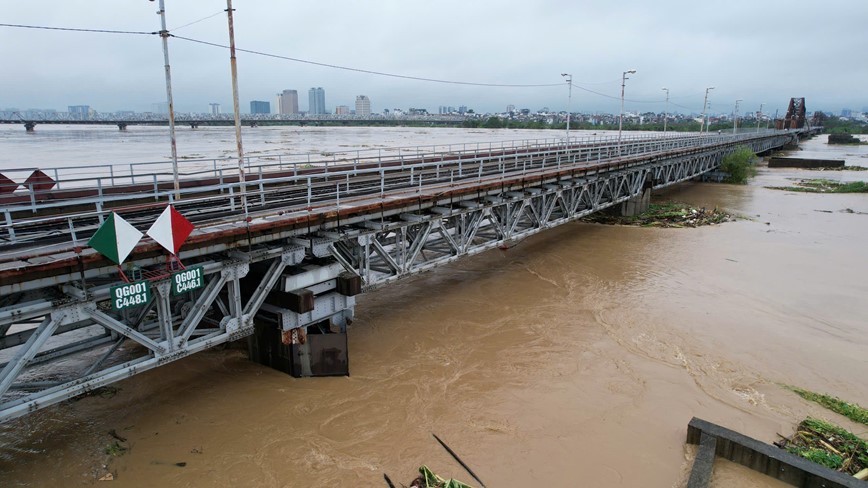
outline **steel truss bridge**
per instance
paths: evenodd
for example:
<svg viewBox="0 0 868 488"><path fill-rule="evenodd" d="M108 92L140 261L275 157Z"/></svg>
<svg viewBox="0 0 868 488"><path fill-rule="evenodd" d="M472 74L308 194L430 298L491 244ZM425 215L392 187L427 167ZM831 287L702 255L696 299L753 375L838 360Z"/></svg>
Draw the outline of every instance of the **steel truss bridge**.
<svg viewBox="0 0 868 488"><path fill-rule="evenodd" d="M116 174L52 181L45 174L13 192L0 192L4 222L0 226L0 423L209 348L252 335L257 328L271 329L284 344L299 344L299 355L310 354L298 337L317 328L344 331L352 318L356 293L496 247L505 246L549 228L645 195L653 188L663 188L716 170L724 156L742 144L760 153L791 144L812 132L808 129L725 135L672 134L590 138L562 141L500 143L483 148L404 152L402 157L358 156L303 165L265 162L247 171L245 182L224 168L200 168L182 173L180 200L164 174L128 178ZM169 203L198 226L178 256L187 267L202 266L205 285L197 291L171 294L165 251L148 237L139 242L123 267L126 273L148 279L153 292L145 305L113 312L109 289L119 282L117 267L84 243L112 210L140 229L146 229Z"/></svg>

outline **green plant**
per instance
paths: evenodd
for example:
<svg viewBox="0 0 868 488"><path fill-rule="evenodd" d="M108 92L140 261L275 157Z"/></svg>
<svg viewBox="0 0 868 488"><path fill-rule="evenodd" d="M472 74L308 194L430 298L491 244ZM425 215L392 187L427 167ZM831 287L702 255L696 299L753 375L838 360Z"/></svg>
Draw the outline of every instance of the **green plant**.
<svg viewBox="0 0 868 488"><path fill-rule="evenodd" d="M755 163L757 158L755 153L749 148L745 146L739 146L731 153L725 156L722 160L720 170L729 174L725 181L729 183L742 184L746 184L748 179L756 174L756 170Z"/></svg>
<svg viewBox="0 0 868 488"><path fill-rule="evenodd" d="M843 464L843 460L841 456L831 453L819 448L796 446L786 448L788 452L792 453L811 461L822 465L834 470L838 470Z"/></svg>
<svg viewBox="0 0 868 488"><path fill-rule="evenodd" d="M123 455L128 449L120 444L116 441L110 444L105 447L105 453L113 457L117 457Z"/></svg>
<svg viewBox="0 0 868 488"><path fill-rule="evenodd" d="M856 422L868 425L868 409L862 407L858 405L844 401L839 398L813 392L796 387L787 385L785 387L807 400L815 402L832 411L843 415Z"/></svg>

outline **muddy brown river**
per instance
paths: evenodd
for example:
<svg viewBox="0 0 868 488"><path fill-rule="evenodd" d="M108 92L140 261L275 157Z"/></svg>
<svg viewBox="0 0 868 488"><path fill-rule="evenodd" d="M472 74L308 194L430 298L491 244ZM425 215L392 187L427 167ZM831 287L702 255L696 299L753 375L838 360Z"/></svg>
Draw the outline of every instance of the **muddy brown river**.
<svg viewBox="0 0 868 488"><path fill-rule="evenodd" d="M572 223L537 235L508 250L491 251L362 295L349 333L351 377L297 379L248 361L242 349L210 350L115 384L117 394L85 398L61 404L0 426L0 486L219 487L384 487L383 472L406 485L423 463L439 474L474 482L432 437L434 432L449 444L489 487L684 487L696 449L685 444L687 422L696 415L769 443L789 433L807 414L831 419L864 435L867 431L780 387L786 383L868 404L868 194L819 195L764 189L795 177L829 177L848 180L868 179L866 173L762 169L749 186L688 182L654 197L726 208L747 218L716 226L693 229L634 228ZM784 485L727 461L716 461L713 487L771 487ZM130 449L121 456L106 456L112 429ZM803 143L804 154L831 154L824 137ZM867 151L847 153L848 164L868 166ZM114 481L95 481L111 471Z"/></svg>

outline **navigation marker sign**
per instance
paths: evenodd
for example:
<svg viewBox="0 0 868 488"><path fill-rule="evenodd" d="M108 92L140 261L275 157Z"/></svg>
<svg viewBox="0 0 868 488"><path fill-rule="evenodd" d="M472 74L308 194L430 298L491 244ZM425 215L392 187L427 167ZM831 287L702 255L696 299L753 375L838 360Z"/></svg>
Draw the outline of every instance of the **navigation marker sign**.
<svg viewBox="0 0 868 488"><path fill-rule="evenodd" d="M121 265L140 240L143 234L113 211L90 239L87 244L107 258L119 265Z"/></svg>
<svg viewBox="0 0 868 488"><path fill-rule="evenodd" d="M194 225L179 213L173 206L169 205L166 208L148 230L147 234L173 255L177 255L180 248L183 243L194 229Z"/></svg>

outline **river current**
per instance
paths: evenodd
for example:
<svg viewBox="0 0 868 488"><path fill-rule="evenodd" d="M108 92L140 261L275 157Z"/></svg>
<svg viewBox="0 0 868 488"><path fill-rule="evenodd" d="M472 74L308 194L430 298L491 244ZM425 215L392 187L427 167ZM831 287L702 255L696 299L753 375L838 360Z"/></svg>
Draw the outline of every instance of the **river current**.
<svg viewBox="0 0 868 488"><path fill-rule="evenodd" d="M780 385L795 385L868 406L868 252L868 194L798 194L765 188L799 178L868 179L868 173L762 168L747 186L700 183L681 184L653 197L727 209L745 218L720 225L693 229L634 228L572 223L538 234L507 250L493 250L361 295L349 333L351 377L297 379L248 361L241 348L210 350L114 384L113 394L72 400L0 426L0 485L61 487L105 483L109 486L268 487L384 486L383 473L407 484L422 463L443 475L474 481L430 436L436 432L490 487L685 486L696 448L685 445L686 425L694 415L769 443L789 433L807 414L830 419L865 435L865 429L799 398ZM21 127L0 127L0 168L165 159L168 149L164 128L131 128L125 136L110 128L37 128L38 134L25 134ZM384 147L558 137L553 132L411 128L245 128L245 146L253 152L286 135L278 150L323 152L342 147ZM235 150L231 128L191 131L179 139L180 153L215 158ZM868 147L828 146L822 136L806 141L791 155L845 159L848 165L868 166ZM784 485L729 462L717 460L712 487L772 487ZM128 452L113 458L104 452L115 440L110 431L127 440ZM111 471L114 482L95 481Z"/></svg>

